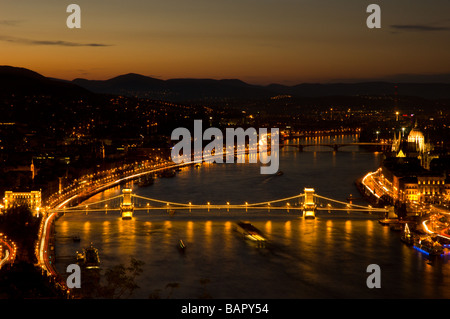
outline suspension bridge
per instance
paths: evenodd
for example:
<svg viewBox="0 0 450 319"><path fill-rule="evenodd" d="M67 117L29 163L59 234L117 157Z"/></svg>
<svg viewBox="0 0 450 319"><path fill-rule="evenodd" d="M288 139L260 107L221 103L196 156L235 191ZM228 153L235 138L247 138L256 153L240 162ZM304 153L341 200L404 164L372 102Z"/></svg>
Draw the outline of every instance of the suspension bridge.
<svg viewBox="0 0 450 319"><path fill-rule="evenodd" d="M57 273L49 258L50 226L53 220L60 214L78 213L83 213L87 214L96 212L106 214L111 213L120 214L123 220L133 219L133 213L137 211L145 211L149 213L156 210L165 211L170 215L174 215L176 211L192 212L195 211L207 211L213 213L213 211L237 211L241 212L256 211L265 212L263 211L288 212L296 213L306 219L315 219L317 211L324 211L329 213L339 211L344 211L349 214L352 212L362 212L383 214L395 218L393 207L377 208L353 204L351 199L347 202L332 199L316 194L314 188L305 188L303 193L293 196L285 198L261 202L253 203L232 204L228 202L224 204L212 204L208 202L205 204L181 203L151 198L133 194L132 189L124 188L121 194L93 202L87 202L74 206L68 207L60 205L56 208L50 209L46 212L46 216L41 224L40 238L36 247L36 254L42 268L57 277Z"/></svg>
<svg viewBox="0 0 450 319"><path fill-rule="evenodd" d="M379 146L388 147L392 144L391 143L383 142L354 142L350 143L314 143L296 144L288 143L279 145L280 148L287 147L292 147L299 148L297 149L301 152L305 149L303 148L312 147L318 147L320 146L332 148L334 151L338 151L341 147L350 146Z"/></svg>
<svg viewBox="0 0 450 319"><path fill-rule="evenodd" d="M109 198L72 207L64 207L51 210L48 213L67 213L76 212L81 213L101 212L107 214L111 212L120 212L122 219L132 219L134 211L145 211L148 213L155 210L164 210L169 214L173 215L176 211L206 211L210 212L219 210L226 211L238 210L247 212L250 210L257 211L278 211L295 212L305 218L316 218L316 211L327 211L330 213L336 211L377 213L393 213L392 208L387 207L383 208L375 208L371 206L365 206L353 204L351 199L347 202L339 201L316 194L314 188L305 188L303 193L290 197L262 202L252 203L232 204L228 202L224 204L213 204L209 202L204 204L182 203L156 199L133 194L131 189L123 189L121 194Z"/></svg>

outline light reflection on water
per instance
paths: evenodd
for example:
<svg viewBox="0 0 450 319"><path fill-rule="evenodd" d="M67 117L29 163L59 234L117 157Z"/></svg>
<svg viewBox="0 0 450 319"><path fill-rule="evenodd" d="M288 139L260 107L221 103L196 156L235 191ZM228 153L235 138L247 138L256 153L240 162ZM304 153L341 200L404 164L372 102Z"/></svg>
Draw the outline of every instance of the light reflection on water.
<svg viewBox="0 0 450 319"><path fill-rule="evenodd" d="M231 211L191 212L176 212L173 217L164 212L136 211L133 220L122 220L116 211L106 213L77 213L61 217L56 224L57 238L57 267L62 274L67 264L72 263L76 251L92 242L99 250L103 269L127 262L131 256L145 262L143 274L138 278L139 289L135 292L134 298L147 298L156 291L162 299L168 297L170 292L167 283L178 283L170 296L174 298L197 298L207 296L215 298L450 298L450 290L448 257L430 261L419 252L402 244L398 233L381 226L374 215L320 212L315 220L304 220L293 212L243 212ZM327 148L317 147L316 151L299 152L292 148L284 148L280 154L280 169L285 173L280 177L259 175L259 164L211 164L196 168L185 169L172 179L156 179L154 185L141 189L134 187L134 191L142 196L187 203L233 203L255 202L292 196L301 193L304 187L313 187L323 196L343 200L350 194L359 197L353 183L355 179L378 166L382 154L359 152L353 147L344 148L336 153ZM265 248L260 248L245 240L233 230L238 219L250 220L269 239ZM367 266L373 263L380 265L382 273L382 289L370 289L366 287ZM121 189L115 188L96 195L93 201L119 194ZM187 246L184 255L176 249L181 238ZM80 234L81 243L73 242L69 237L75 234Z"/></svg>

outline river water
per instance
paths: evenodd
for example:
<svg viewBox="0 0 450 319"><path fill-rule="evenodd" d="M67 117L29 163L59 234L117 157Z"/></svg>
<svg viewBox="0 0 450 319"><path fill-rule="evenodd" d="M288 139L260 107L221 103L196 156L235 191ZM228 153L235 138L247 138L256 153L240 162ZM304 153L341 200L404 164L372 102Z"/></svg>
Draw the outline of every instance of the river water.
<svg viewBox="0 0 450 319"><path fill-rule="evenodd" d="M126 265L132 256L144 262L143 272L136 280L140 288L135 291L133 298L274 298L450 298L450 266L448 256L431 258L401 242L399 233L382 226L377 222L378 216L365 213L318 212L315 220L305 220L293 211L222 211L176 212L172 217L164 211L136 211L132 220L122 220L118 212L65 214L56 223L57 270L63 275L68 264L73 263L75 253L92 242L99 250L102 268L106 269L121 263ZM367 151L356 146L343 147L336 153L330 147L307 147L302 153L291 147L280 150L280 169L285 173L281 176L260 175L260 164L210 164L197 168L185 168L173 178L158 178L153 185L133 189L134 193L147 197L176 202L199 204L240 204L266 201L289 197L302 193L305 187L314 187L317 194L342 201L352 194L358 204L368 205L360 197L354 183L356 179L379 166L383 154ZM237 220L249 220L269 239L265 247L260 247L243 238L233 230ZM370 274L366 268L371 264L379 265L381 272L381 288L368 288L366 281ZM309 138L306 142L354 141L358 136L337 136L335 137ZM95 195L90 202L120 194L120 187ZM177 250L178 239L183 240L187 247L183 254ZM80 234L81 242L73 242L69 236ZM305 142L299 139L291 143Z"/></svg>

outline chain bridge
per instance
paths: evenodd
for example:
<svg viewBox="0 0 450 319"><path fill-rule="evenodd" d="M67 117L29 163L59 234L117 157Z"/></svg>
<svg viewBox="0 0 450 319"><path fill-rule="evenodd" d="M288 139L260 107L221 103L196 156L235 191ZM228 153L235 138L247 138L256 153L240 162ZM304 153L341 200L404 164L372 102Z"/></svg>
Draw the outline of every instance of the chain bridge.
<svg viewBox="0 0 450 319"><path fill-rule="evenodd" d="M149 213L156 210L165 211L172 216L177 211L191 212L194 211L207 211L212 213L218 210L226 211L226 212L239 210L243 212L254 211L276 211L293 212L305 218L315 218L317 211L333 212L337 211L379 213L391 213L393 208L376 208L369 206L356 205L352 203L353 199L349 198L347 202L337 200L325 197L315 193L314 188L304 188L304 192L295 196L262 202L234 204L227 202L223 204L217 204L209 202L202 204L196 204L191 202L185 203L174 202L141 196L133 193L131 189L123 189L122 194L98 201L72 207L64 207L55 209L48 211L51 213L62 213L81 212L86 214L96 212L107 214L110 213L120 213L123 219L132 219L134 211L143 211Z"/></svg>

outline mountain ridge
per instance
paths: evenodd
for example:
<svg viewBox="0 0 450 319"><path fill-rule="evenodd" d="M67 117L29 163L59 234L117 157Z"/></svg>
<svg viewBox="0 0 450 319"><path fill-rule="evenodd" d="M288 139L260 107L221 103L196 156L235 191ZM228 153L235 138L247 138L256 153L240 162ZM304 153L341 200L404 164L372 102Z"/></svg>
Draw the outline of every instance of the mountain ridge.
<svg viewBox="0 0 450 319"><path fill-rule="evenodd" d="M65 81L57 79L46 77L34 71L25 68L0 65L0 88L1 86L0 94L54 94L62 96L84 96L92 94L89 90L80 86L74 84L70 81Z"/></svg>
<svg viewBox="0 0 450 319"><path fill-rule="evenodd" d="M312 98L319 97L372 95L385 96L413 96L430 99L450 99L450 83L401 83L378 81L372 81L353 83L303 83L295 85L284 85L275 83L267 85L260 85L250 84L238 79L212 79L178 78L163 80L135 73L129 73L116 76L106 80L92 80L79 78L69 81L46 77L34 71L25 68L8 66L0 66L0 84L4 90L17 92L26 91L37 93L48 93L56 89L62 92L69 92L82 94L95 93L119 95L177 102L227 100L235 99L252 100L265 99L281 95L290 96L296 98Z"/></svg>
<svg viewBox="0 0 450 319"><path fill-rule="evenodd" d="M289 95L293 97L316 97L339 96L375 95L393 95L414 96L431 99L450 98L450 83L400 83L374 80L354 83L302 83L294 85L286 85L274 83L267 85L260 85L250 84L238 79L205 79L181 78L162 80L133 73L129 73L106 80L98 80L76 79L74 82L88 89L99 92L113 94L132 95L140 97L156 97L162 94L169 100L199 100L211 98L250 99L264 99L279 95Z"/></svg>

